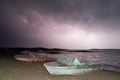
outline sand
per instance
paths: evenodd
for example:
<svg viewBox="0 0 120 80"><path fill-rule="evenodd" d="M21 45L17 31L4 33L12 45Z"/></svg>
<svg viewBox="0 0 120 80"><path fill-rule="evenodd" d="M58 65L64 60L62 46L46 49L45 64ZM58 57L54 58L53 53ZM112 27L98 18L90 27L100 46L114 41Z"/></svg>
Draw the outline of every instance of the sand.
<svg viewBox="0 0 120 80"><path fill-rule="evenodd" d="M91 72L86 74L73 76L60 76L50 75L46 70L43 65L44 63L45 62L30 63L19 61L18 61L13 58L0 58L0 80L120 80L120 74L119 72L115 72L103 70Z"/></svg>

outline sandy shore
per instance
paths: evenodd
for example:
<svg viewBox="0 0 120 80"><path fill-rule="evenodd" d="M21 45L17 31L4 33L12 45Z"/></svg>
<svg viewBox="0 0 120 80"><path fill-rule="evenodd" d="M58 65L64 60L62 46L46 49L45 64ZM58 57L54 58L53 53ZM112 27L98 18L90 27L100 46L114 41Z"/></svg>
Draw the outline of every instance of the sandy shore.
<svg viewBox="0 0 120 80"><path fill-rule="evenodd" d="M18 61L13 58L0 58L0 80L120 80L120 73L116 72L101 70L102 71L97 71L81 75L73 76L58 76L50 75L43 66L43 62L33 63L35 64L24 62Z"/></svg>

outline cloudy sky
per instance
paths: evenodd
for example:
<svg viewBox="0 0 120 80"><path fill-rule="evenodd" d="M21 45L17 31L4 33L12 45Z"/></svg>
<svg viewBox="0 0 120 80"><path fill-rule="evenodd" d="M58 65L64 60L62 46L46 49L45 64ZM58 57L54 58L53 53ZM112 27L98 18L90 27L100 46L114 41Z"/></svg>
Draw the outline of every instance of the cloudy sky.
<svg viewBox="0 0 120 80"><path fill-rule="evenodd" d="M77 49L81 49L102 48L120 48L120 0L0 0L0 47L37 47L58 48Z"/></svg>

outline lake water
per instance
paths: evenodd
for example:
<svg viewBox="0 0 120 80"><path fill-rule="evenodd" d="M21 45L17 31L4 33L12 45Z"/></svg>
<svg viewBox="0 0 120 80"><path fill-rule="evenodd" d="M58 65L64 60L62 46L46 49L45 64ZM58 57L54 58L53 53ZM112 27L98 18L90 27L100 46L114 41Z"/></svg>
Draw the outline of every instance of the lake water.
<svg viewBox="0 0 120 80"><path fill-rule="evenodd" d="M60 55L65 55L75 57L79 59L79 60L83 60L87 61L91 63L99 63L103 64L104 68L104 69L114 71L120 72L120 50L99 50L101 51L93 52L65 52L61 54L49 54L49 56L56 58L60 57Z"/></svg>

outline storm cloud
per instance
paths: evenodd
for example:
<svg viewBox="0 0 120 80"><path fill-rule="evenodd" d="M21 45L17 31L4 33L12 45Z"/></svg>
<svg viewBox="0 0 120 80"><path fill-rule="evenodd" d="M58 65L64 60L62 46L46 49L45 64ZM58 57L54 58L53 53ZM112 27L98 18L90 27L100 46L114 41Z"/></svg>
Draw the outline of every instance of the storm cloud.
<svg viewBox="0 0 120 80"><path fill-rule="evenodd" d="M85 48L120 48L120 42L119 44L120 38L119 39L120 29L120 1L118 0L19 0L21 1L14 0L1 0L0 5L0 37L1 35L0 42L0 46L3 47L39 47L60 48L78 49Z"/></svg>

